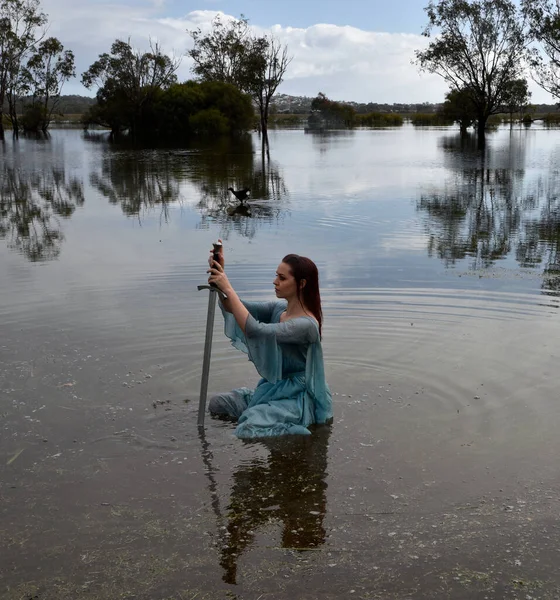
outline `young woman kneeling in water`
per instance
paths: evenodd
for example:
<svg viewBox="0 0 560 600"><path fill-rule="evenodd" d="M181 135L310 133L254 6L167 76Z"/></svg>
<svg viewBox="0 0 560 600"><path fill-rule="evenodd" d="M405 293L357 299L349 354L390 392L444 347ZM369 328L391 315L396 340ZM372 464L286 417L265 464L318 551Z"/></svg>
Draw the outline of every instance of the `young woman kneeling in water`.
<svg viewBox="0 0 560 600"><path fill-rule="evenodd" d="M208 407L212 414L239 420L235 433L240 438L257 438L291 434L310 435L308 425L332 422L332 396L325 379L321 342L322 318L318 271L315 263L308 258L293 254L285 256L277 269L274 284L277 300L266 302L242 302L224 273L223 247L217 262L210 257L209 282L217 285L229 298L220 304L225 321L225 333L232 341L233 346L246 353L262 378L255 389L241 388L212 397Z"/></svg>

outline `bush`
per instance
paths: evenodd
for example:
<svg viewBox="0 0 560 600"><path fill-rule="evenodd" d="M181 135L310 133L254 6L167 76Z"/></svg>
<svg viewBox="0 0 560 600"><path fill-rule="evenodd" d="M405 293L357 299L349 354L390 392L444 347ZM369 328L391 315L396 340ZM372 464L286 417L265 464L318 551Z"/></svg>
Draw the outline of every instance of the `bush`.
<svg viewBox="0 0 560 600"><path fill-rule="evenodd" d="M270 116L269 124L269 128L279 128L284 127L288 128L301 127L305 120L303 115L299 114L278 114ZM260 121L257 115L257 126Z"/></svg>
<svg viewBox="0 0 560 600"><path fill-rule="evenodd" d="M360 114L356 115L356 123L358 126L371 127L382 127L403 126L403 119L401 115L390 113L385 113L373 112L366 114Z"/></svg>
<svg viewBox="0 0 560 600"><path fill-rule="evenodd" d="M545 126L551 127L555 127L559 125L560 125L560 113L549 113L543 116L543 122Z"/></svg>
<svg viewBox="0 0 560 600"><path fill-rule="evenodd" d="M183 138L194 134L203 135L220 135L243 132L252 128L254 123L254 112L250 98L241 92L233 85L216 82L209 82L199 83L191 81L181 84L175 84L165 91L161 93L154 108L153 124L158 133L164 137Z"/></svg>
<svg viewBox="0 0 560 600"><path fill-rule="evenodd" d="M197 113L189 117L189 126L193 133L205 135L215 135L219 136L229 133L230 129L228 119L216 108L208 108Z"/></svg>
<svg viewBox="0 0 560 600"><path fill-rule="evenodd" d="M414 126L443 126L452 125L453 121L440 114L434 113L417 113L411 116L411 121Z"/></svg>
<svg viewBox="0 0 560 600"><path fill-rule="evenodd" d="M46 123L46 115L43 107L36 104L32 104L25 107L21 120L21 126L25 132L38 132L42 130Z"/></svg>
<svg viewBox="0 0 560 600"><path fill-rule="evenodd" d="M108 127L115 135L128 129L135 137L148 138L160 137L169 140L183 140L193 135L219 135L244 132L252 128L254 112L250 98L232 85L216 82L207 82L201 83L191 81L181 84L173 84L166 89L154 88L143 88L142 93L145 99L139 111L136 106L120 88L111 89L106 85L103 89L103 93L98 92L97 102L83 118L85 128L91 123Z"/></svg>
<svg viewBox="0 0 560 600"><path fill-rule="evenodd" d="M504 120L502 116L497 114L495 115L491 115L488 119L486 123L486 128L495 128L502 124L503 120Z"/></svg>

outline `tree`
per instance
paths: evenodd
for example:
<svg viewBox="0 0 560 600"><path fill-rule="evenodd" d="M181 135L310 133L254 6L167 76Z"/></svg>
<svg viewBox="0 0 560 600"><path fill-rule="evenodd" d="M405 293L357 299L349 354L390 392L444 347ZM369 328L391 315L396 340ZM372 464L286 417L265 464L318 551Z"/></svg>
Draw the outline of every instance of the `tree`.
<svg viewBox="0 0 560 600"><path fill-rule="evenodd" d="M429 39L436 28L439 32L425 50L416 52L416 61L421 69L438 74L449 83L452 90L462 90L470 96L476 114L479 142L483 143L487 118L501 110L509 82L520 77L527 54L527 33L519 17L517 8L511 0L440 0L436 2L432 0L426 8L428 23L423 33Z"/></svg>
<svg viewBox="0 0 560 600"><path fill-rule="evenodd" d="M189 31L195 46L187 52L194 62L193 72L202 81L219 81L236 85L240 90L250 95L259 109L261 131L265 141L267 134L271 100L282 81L292 58L288 56L288 49L272 36L256 36L251 33L247 20L243 17L224 23L218 15L213 22L212 31L204 36L200 30Z"/></svg>
<svg viewBox="0 0 560 600"><path fill-rule="evenodd" d="M4 114L6 100L8 104L8 116L12 122L15 135L18 129L17 114L17 101L24 86L21 77L21 72L27 57L44 34L39 30L47 23L47 16L40 11L39 0L0 0L0 117ZM0 120L0 140L5 136L1 117Z"/></svg>
<svg viewBox="0 0 560 600"><path fill-rule="evenodd" d="M529 105L531 94L528 89L528 83L526 79L515 79L506 83L503 101L503 110L510 115L510 126L513 126L513 113L523 113Z"/></svg>
<svg viewBox="0 0 560 600"><path fill-rule="evenodd" d="M246 64L245 60L248 54L251 36L248 20L243 17L224 23L218 14L213 21L211 34L203 35L200 29L188 31L194 42L194 47L186 53L195 61L193 71L198 78L203 81L216 81L233 84L245 91Z"/></svg>
<svg viewBox="0 0 560 600"><path fill-rule="evenodd" d="M453 89L446 94L444 103L441 112L444 118L459 124L461 133L465 134L467 130L476 120L476 112L469 93L464 90Z"/></svg>
<svg viewBox="0 0 560 600"><path fill-rule="evenodd" d="M309 121L312 126L317 120L313 113L320 115L320 121L329 126L343 126L350 127L354 124L356 113L353 107L349 105L330 100L324 93L320 92L311 102L311 108L312 114Z"/></svg>
<svg viewBox="0 0 560 600"><path fill-rule="evenodd" d="M254 114L250 98L233 85L219 82L201 82L189 81L182 84L175 84L161 94L154 108L154 114L152 122L159 135L166 138L185 139L193 135L218 135L243 132L248 130L252 125Z"/></svg>
<svg viewBox="0 0 560 600"><path fill-rule="evenodd" d="M536 76L535 80L543 89L551 94L556 98L560 98L560 4L555 0L521 0L522 12L528 19L533 38L541 43L544 53L548 59L548 63L541 54L534 50L531 56L531 61Z"/></svg>
<svg viewBox="0 0 560 600"><path fill-rule="evenodd" d="M158 43L151 44L150 51L143 53L132 48L130 41L115 40L109 53L102 54L82 76L82 84L89 89L97 87L97 105L90 111L88 119L92 122L109 126L113 134L128 129L134 135L141 123L144 113L156 99L159 91L166 89L177 81L175 73L181 61L164 55Z"/></svg>
<svg viewBox="0 0 560 600"><path fill-rule="evenodd" d="M292 59L288 54L288 46L283 46L271 35L258 38L252 38L248 57L246 62L247 66L247 90L258 106L260 118L260 127L265 139L268 132L268 123L271 101L283 79L285 73Z"/></svg>
<svg viewBox="0 0 560 600"><path fill-rule="evenodd" d="M24 117L28 117L23 123L25 130L41 130L46 132L50 124L52 116L60 100L60 94L65 82L75 76L74 55L71 50L64 50L64 46L57 38L51 37L41 42L22 73L22 78L28 81L28 87L31 92L33 102L25 108ZM29 119L34 114L36 118Z"/></svg>

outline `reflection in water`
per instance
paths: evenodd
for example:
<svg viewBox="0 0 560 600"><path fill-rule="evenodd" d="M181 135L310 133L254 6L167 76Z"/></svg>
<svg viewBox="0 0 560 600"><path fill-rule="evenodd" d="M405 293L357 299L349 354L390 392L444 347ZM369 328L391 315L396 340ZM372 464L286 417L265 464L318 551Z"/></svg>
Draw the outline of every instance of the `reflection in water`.
<svg viewBox="0 0 560 600"><path fill-rule="evenodd" d="M320 154L324 154L332 148L341 146L342 145L351 146L355 132L353 129L342 130L330 129L321 130L306 129L305 134L311 136L313 146L318 150Z"/></svg>
<svg viewBox="0 0 560 600"><path fill-rule="evenodd" d="M252 138L248 136L233 139L227 138L210 142L197 142L183 149L143 149L129 145L109 143L106 137L88 138L105 143L106 147L100 170L93 172L90 177L91 184L114 204L120 204L124 213L129 216L139 216L145 211L160 207L166 221L170 205L183 200L193 204L202 215L201 227L208 227L211 222L218 222L222 228L222 237L227 238L229 231L234 230L243 236L254 237L259 223L271 221L280 218L287 195L286 185L275 163L269 160L267 152L262 152L257 160ZM250 187L252 202L249 208L239 206L235 198L228 191L229 186L236 189ZM196 196L192 198L186 197L188 185L194 186Z"/></svg>
<svg viewBox="0 0 560 600"><path fill-rule="evenodd" d="M162 215L167 221L169 206L180 199L180 182L184 155L165 151L133 150L122 150L115 146L109 144L102 160L101 170L90 174L90 183L94 187L113 204L120 204L123 211L127 216L139 216L143 211L152 209L157 206L161 207Z"/></svg>
<svg viewBox="0 0 560 600"><path fill-rule="evenodd" d="M518 231L525 202L519 197L515 184L515 173L506 169L490 169L481 164L478 168L467 169L446 184L443 190L422 195L417 207L429 215L427 226L429 234L428 251L430 256L437 255L447 266L467 257L472 257L471 268L486 268L510 252L512 236Z"/></svg>
<svg viewBox="0 0 560 600"><path fill-rule="evenodd" d="M527 219L524 224L523 236L517 248L516 256L521 265L525 267L536 267L540 265L544 265L542 290L551 295L560 296L560 172L556 170L550 172L546 178L539 179L536 186L536 196L543 201L539 202L540 212L536 217Z"/></svg>
<svg viewBox="0 0 560 600"><path fill-rule="evenodd" d="M32 261L44 261L58 257L64 237L62 231L60 218L65 219L69 218L78 206L82 206L84 202L83 183L76 178L67 177L63 168L50 165L47 169L28 172L4 161L0 173L0 239L7 239L9 247L21 253Z"/></svg>
<svg viewBox="0 0 560 600"><path fill-rule="evenodd" d="M260 224L277 220L283 215L288 194L283 178L275 162L270 160L268 148L262 149L257 158L251 137L244 137L233 141L223 140L224 147L220 149L213 148L209 151L202 152L196 155L195 160L198 176L195 181L201 192L201 198L197 206L202 215L201 226L206 228L212 221L221 225L221 236L226 240L231 230L245 237L254 237ZM251 200L248 206L241 206L229 191L228 186L236 189L247 188L251 189Z"/></svg>
<svg viewBox="0 0 560 600"><path fill-rule="evenodd" d="M428 214L425 224L428 235L428 254L437 256L448 266L469 257L473 269L490 267L512 253L523 267L534 267L545 263L545 289L558 291L560 270L559 240L560 236L560 179L557 172L550 173L544 182L542 177L526 181L524 168L526 140L519 136L511 136L506 147L478 149L472 137L444 137L440 144L444 153L444 164L452 174L440 189L422 194L416 208Z"/></svg>
<svg viewBox="0 0 560 600"><path fill-rule="evenodd" d="M240 465L233 474L229 505L224 516L220 511L213 472L210 464L211 454L203 439L204 454L213 507L220 522L225 524L225 533L220 541L221 553L220 564L224 571L223 580L227 583L236 584L238 561L243 552L251 547L254 542L258 529L274 523L282 523L281 547L297 550L313 549L325 543L326 533L323 523L326 512L326 476L328 443L331 431L331 426L321 426L316 428L311 436L261 440L247 443L264 445L270 453L267 459L255 459L248 463Z"/></svg>

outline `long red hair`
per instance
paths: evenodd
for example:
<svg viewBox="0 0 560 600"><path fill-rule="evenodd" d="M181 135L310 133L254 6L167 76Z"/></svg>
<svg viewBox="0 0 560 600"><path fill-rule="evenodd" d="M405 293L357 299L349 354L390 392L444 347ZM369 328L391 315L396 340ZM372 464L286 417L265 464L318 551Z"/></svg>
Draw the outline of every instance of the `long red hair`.
<svg viewBox="0 0 560 600"><path fill-rule="evenodd" d="M323 317L319 287L319 276L317 266L311 259L295 254L288 254L281 261L288 265L296 282L297 297L304 307L310 310L312 314L318 322L320 337L322 334L322 327ZM307 281L305 285L301 287L301 280Z"/></svg>

